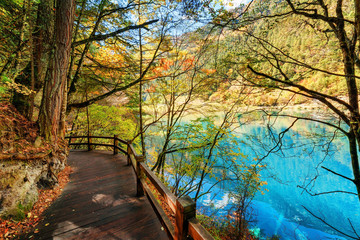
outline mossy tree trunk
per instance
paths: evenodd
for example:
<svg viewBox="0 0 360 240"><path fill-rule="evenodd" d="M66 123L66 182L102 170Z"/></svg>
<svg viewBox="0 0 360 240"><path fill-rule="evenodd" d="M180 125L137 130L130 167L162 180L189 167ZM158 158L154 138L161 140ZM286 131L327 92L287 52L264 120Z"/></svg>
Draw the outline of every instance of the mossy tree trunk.
<svg viewBox="0 0 360 240"><path fill-rule="evenodd" d="M32 48L33 62L28 62L25 68L22 72L15 80L16 83L19 83L37 92L42 88L49 63L49 61L53 46L54 34L54 28L55 16L54 12L55 0L41 0L37 6L37 17L35 26L32 33L33 44ZM21 114L31 120L32 116L33 97L22 94L15 91L12 100L13 104ZM32 70L32 63L34 67Z"/></svg>
<svg viewBox="0 0 360 240"><path fill-rule="evenodd" d="M56 145L58 141L64 138L65 132L65 115L64 106L66 106L67 100L67 78L67 71L69 63L70 51L71 47L72 33L74 18L75 4L74 0L57 0L56 3L55 38L55 43L54 54L50 63L45 81L42 100L39 117L40 133L46 140Z"/></svg>

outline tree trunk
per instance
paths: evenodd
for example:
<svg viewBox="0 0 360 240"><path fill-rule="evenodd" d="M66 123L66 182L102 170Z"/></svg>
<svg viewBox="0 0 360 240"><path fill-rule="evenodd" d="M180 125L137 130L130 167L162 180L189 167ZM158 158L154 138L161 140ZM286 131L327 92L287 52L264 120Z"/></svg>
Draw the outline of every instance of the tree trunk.
<svg viewBox="0 0 360 240"><path fill-rule="evenodd" d="M45 83L39 119L40 133L46 140L52 142L56 145L59 138L63 138L65 130L63 105L66 105L67 75L71 45L74 16L75 4L73 0L56 0L56 7L55 38L55 47L54 56L51 61Z"/></svg>
<svg viewBox="0 0 360 240"><path fill-rule="evenodd" d="M359 108L358 99L358 91L356 83L355 73L355 51L354 47L347 43L344 37L342 37L345 33L341 32L337 34L340 44L341 49L343 54L343 58L345 79L347 84L348 100L349 104L352 108L350 112L350 129L348 137L349 143L349 150L351 158L352 168L354 177L353 181L356 187L359 200L360 202L360 174L358 152L358 146L360 143L360 134L359 136L360 124ZM344 32L346 30L341 28Z"/></svg>
<svg viewBox="0 0 360 240"><path fill-rule="evenodd" d="M54 0L43 0L38 4L36 25L32 36L33 40L33 71L34 79L32 79L32 62L28 63L22 73L15 80L15 82L24 85L30 89L33 81L34 85L34 91L38 92L43 85L50 57L53 44L54 24L55 19L54 12ZM12 102L13 104L21 114L31 120L32 116L31 112L33 97L24 95L20 93L14 92Z"/></svg>
<svg viewBox="0 0 360 240"><path fill-rule="evenodd" d="M140 80L139 85L139 127L141 143L142 151L142 155L144 155L145 157L146 152L144 138L143 120L142 105L142 93L143 95L142 88L143 84L142 80ZM139 75L140 79L143 73L143 55L142 36L142 32L140 27L139 29L139 51L140 55L139 68ZM139 20L139 24L141 24L141 10L140 12L141 1L139 1L138 12Z"/></svg>
<svg viewBox="0 0 360 240"><path fill-rule="evenodd" d="M354 179L353 181L356 187L358 195L359 200L360 202L360 173L358 155L357 144L357 140L355 135L352 129L348 136L349 145L349 149L351 160Z"/></svg>

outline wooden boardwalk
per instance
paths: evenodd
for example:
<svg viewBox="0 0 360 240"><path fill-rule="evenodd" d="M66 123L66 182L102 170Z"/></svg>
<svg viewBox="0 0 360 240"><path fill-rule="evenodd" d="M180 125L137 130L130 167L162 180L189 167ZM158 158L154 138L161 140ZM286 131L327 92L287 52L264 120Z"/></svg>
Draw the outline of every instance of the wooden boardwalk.
<svg viewBox="0 0 360 240"><path fill-rule="evenodd" d="M67 239L75 240L76 239L104 239L108 240L117 239L131 240L140 239L149 239L159 240L168 238L149 202L146 197L136 198L136 179L135 174L131 166L126 166L126 157L119 155L113 155L109 152L99 151L83 152L85 151L71 151L68 160L69 165L73 167L74 171L70 177L70 181L64 190L60 198L58 198L50 208L46 210L44 219L38 226L39 232L33 235L30 239L52 239L56 240Z"/></svg>

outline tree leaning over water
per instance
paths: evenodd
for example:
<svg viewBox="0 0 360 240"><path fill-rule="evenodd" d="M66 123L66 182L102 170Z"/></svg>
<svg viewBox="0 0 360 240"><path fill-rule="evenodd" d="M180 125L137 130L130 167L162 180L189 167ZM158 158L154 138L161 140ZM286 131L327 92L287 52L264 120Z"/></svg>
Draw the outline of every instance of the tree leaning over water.
<svg viewBox="0 0 360 240"><path fill-rule="evenodd" d="M278 135L274 145L265 156L281 151L283 141L282 136L299 120L315 121L333 129L333 138L339 135L346 136L348 143L349 159L353 177L329 168L321 162L322 169L330 174L334 174L344 181L350 181L354 186L353 192L339 190L317 193L312 193L304 188L308 192L314 196L324 194L348 194L355 195L360 201L360 169L359 162L360 134L360 118L358 93L358 81L360 77L357 73L360 67L360 0L338 0L334 1L320 0L294 0L274 1L252 0L249 4L237 10L220 16L213 23L233 35L225 35L225 42L229 45L227 54L219 57L225 67L224 75L248 87L262 88L269 92L274 92L279 96L271 105L283 105L301 98L313 100L322 104L328 111L332 118L318 118L314 116L305 117L294 113L286 113L282 108L276 113L264 111L268 116L277 117L281 116L294 118L293 123ZM350 235L330 224L323 219L306 209L318 219L340 233L352 239L360 239L349 219ZM315 183L316 177L307 186Z"/></svg>
<svg viewBox="0 0 360 240"><path fill-rule="evenodd" d="M348 140L353 174L353 178L341 174L325 168L328 171L337 175L342 178L352 182L356 187L358 196L360 201L360 177L359 158L360 132L360 118L357 80L360 78L356 73L360 66L359 56L360 38L360 0L348 1L339 0L335 1L313 0L300 1L296 0L287 0L276 3L261 1L251 1L247 7L247 12L224 24L240 34L242 39L242 57L246 55L246 59L242 58L236 64L236 60L229 61L246 83L252 86L270 89L277 89L319 101L331 111L348 129L339 123L327 122L312 118L295 117L301 119L316 121L332 127L346 136ZM341 65L334 69L332 64L319 66L314 62L310 53L312 46L305 50L291 49L296 43L285 41L295 34L295 30L291 28L280 30L276 36L272 36L269 29L274 29L278 23L291 23L291 20L300 24L296 37L304 42L308 36L305 30L317 32L312 36L321 35L325 40L322 44L323 52L335 52L335 56L341 58ZM337 79L346 83L345 94L348 100L343 100L339 95L326 92L326 89L315 89L303 79L309 78L317 72Z"/></svg>

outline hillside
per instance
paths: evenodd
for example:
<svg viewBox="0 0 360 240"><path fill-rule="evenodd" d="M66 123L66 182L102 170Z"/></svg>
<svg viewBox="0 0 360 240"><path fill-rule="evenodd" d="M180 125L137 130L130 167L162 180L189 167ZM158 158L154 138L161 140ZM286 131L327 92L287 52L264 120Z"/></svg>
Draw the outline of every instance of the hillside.
<svg viewBox="0 0 360 240"><path fill-rule="evenodd" d="M258 72L304 86L309 89L331 96L347 96L346 81L344 77L344 70L343 57L339 41L334 32L327 23L302 16L293 14L285 14L291 10L282 0L277 3L268 2L259 0L254 2L246 13L241 17L225 23L221 27L219 31L213 32L212 55L217 58L208 62L208 67L216 68L217 72L218 83L211 94L220 95L224 100L224 95L233 93L226 93L237 87L246 85L248 90L242 88L242 95L251 94L243 103L247 105L278 105L303 103L307 101L306 97L300 95L293 97L298 89L292 89L282 84L276 84L269 80L263 81L261 85L267 87L266 91L254 91L253 86L257 86L259 78L247 67L249 66ZM351 4L347 1L344 5L344 15L350 18L353 14ZM335 10L334 3L329 2L329 10L332 14ZM203 38L204 30L200 30L195 33ZM236 8L232 15L237 16L241 10ZM293 93L285 92L289 88ZM292 101L288 103L291 97Z"/></svg>

